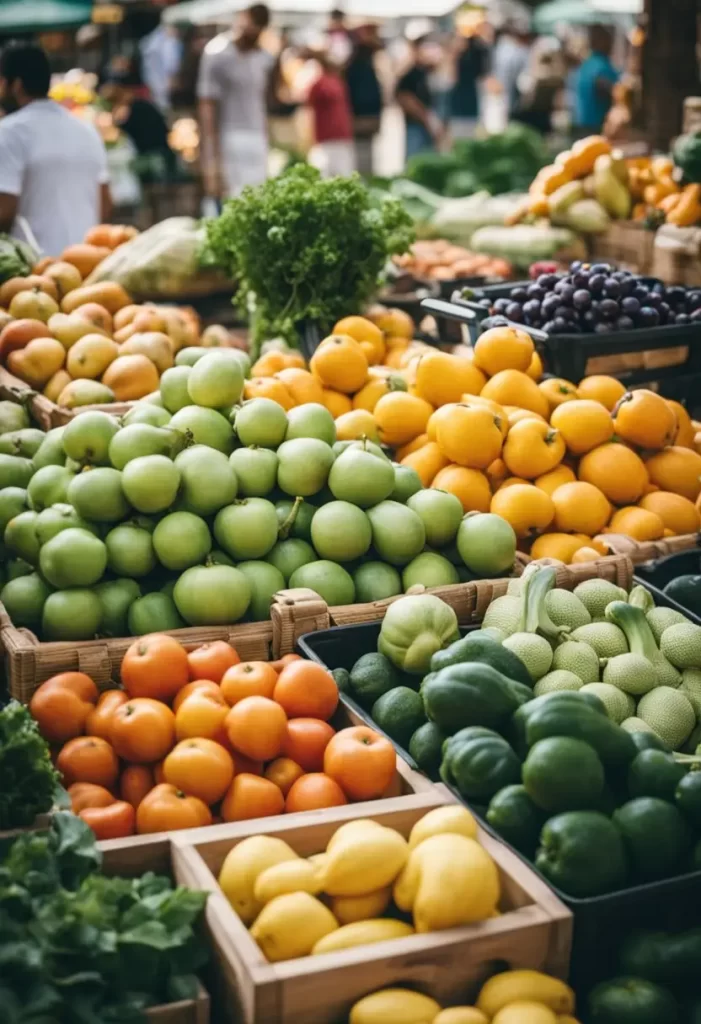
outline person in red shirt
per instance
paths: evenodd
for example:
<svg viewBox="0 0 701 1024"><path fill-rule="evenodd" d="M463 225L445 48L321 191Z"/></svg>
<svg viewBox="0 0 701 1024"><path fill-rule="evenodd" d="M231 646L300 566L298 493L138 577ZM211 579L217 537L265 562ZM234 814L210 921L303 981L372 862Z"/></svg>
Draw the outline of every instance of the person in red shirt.
<svg viewBox="0 0 701 1024"><path fill-rule="evenodd" d="M309 161L326 177L350 175L355 169L352 111L347 86L340 69L329 57L326 51L316 51L313 55L320 68L320 73L308 92L307 101L312 111L315 144L309 154Z"/></svg>

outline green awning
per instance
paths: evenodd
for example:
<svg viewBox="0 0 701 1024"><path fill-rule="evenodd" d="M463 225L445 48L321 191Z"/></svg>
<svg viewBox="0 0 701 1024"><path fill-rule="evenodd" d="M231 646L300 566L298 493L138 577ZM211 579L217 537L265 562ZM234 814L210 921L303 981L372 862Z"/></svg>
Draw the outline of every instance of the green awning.
<svg viewBox="0 0 701 1024"><path fill-rule="evenodd" d="M590 6L585 0L552 0L534 9L532 22L534 29L539 32L547 32L551 31L561 24L584 25L609 22L611 18L607 12Z"/></svg>
<svg viewBox="0 0 701 1024"><path fill-rule="evenodd" d="M0 33L42 31L78 26L91 22L92 3L87 0L0 0Z"/></svg>

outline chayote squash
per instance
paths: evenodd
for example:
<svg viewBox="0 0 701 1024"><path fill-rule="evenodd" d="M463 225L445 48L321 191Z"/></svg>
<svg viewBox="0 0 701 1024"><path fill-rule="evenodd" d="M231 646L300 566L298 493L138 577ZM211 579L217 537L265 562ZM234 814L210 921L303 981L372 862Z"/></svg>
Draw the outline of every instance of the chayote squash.
<svg viewBox="0 0 701 1024"><path fill-rule="evenodd" d="M422 675L428 671L432 656L438 651L459 638L458 624L456 614L450 606L435 596L428 594L404 596L389 606L382 624L377 650L385 656L396 666L411 674Z"/></svg>

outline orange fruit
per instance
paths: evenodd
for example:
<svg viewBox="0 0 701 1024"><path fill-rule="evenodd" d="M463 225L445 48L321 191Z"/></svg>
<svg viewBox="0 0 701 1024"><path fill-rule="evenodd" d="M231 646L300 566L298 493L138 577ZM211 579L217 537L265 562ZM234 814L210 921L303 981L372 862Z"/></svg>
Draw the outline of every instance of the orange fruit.
<svg viewBox="0 0 701 1024"><path fill-rule="evenodd" d="M359 316L348 316L339 321L333 328L333 335L348 335L358 342L366 357L368 365L374 365L382 363L385 355L385 344L383 331L369 319Z"/></svg>
<svg viewBox="0 0 701 1024"><path fill-rule="evenodd" d="M366 409L354 409L342 414L336 420L336 432L337 440L359 440L365 437L375 442L379 441L378 427L373 414Z"/></svg>
<svg viewBox="0 0 701 1024"><path fill-rule="evenodd" d="M183 702L196 691L203 691L211 695L216 699L222 695L220 687L218 684L208 679L196 679L181 688L174 698L172 707L173 711L176 715Z"/></svg>
<svg viewBox="0 0 701 1024"><path fill-rule="evenodd" d="M552 499L545 492L531 484L512 484L510 487L502 486L493 496L489 510L503 518L512 526L518 538L528 538L544 531L553 521L555 511Z"/></svg>
<svg viewBox="0 0 701 1024"><path fill-rule="evenodd" d="M489 379L482 392L482 396L491 399L504 406L514 406L534 412L547 419L549 413L549 404L537 385L529 376L515 369L505 369Z"/></svg>
<svg viewBox="0 0 701 1024"><path fill-rule="evenodd" d="M608 522L612 510L609 501L597 487L587 482L577 481L563 484L553 492L552 499L555 509L554 525L556 530L567 533L580 533L590 537L600 532Z"/></svg>
<svg viewBox="0 0 701 1024"><path fill-rule="evenodd" d="M607 410L612 411L618 401L622 398L626 391L625 386L616 378L606 375L592 375L584 378L580 381L577 387L578 394L580 399L591 399L604 405Z"/></svg>
<svg viewBox="0 0 701 1024"><path fill-rule="evenodd" d="M441 469L434 478L431 484L433 488L447 491L458 497L462 504L465 512L475 511L488 512L491 500L491 493L488 479L483 473L477 470L454 464L450 464Z"/></svg>
<svg viewBox="0 0 701 1024"><path fill-rule="evenodd" d="M281 706L288 718L316 718L326 722L335 712L339 699L338 688L334 679L326 669L316 663L304 660L298 660L286 666L278 677L273 694L274 700Z"/></svg>
<svg viewBox="0 0 701 1024"><path fill-rule="evenodd" d="M402 309L379 307L370 314L370 318L383 332L384 336L412 340L414 333L414 323L410 315Z"/></svg>
<svg viewBox="0 0 701 1024"><path fill-rule="evenodd" d="M234 777L234 761L225 748L212 740L203 738L189 738L178 743L163 761L163 774L166 782L175 786L177 790L200 799L209 806L221 800L229 788Z"/></svg>
<svg viewBox="0 0 701 1024"><path fill-rule="evenodd" d="M544 396L545 396L551 411L562 404L576 400L578 396L576 386L567 380L560 378L547 378L539 383L539 387Z"/></svg>
<svg viewBox="0 0 701 1024"><path fill-rule="evenodd" d="M248 400L259 397L265 397L276 402L287 411L295 405L294 400L282 381L272 376L254 376L244 382L244 398Z"/></svg>
<svg viewBox="0 0 701 1024"><path fill-rule="evenodd" d="M591 546L584 545L577 550L572 557L570 564L579 564L592 561L596 561L602 557L602 552Z"/></svg>
<svg viewBox="0 0 701 1024"><path fill-rule="evenodd" d="M349 802L337 781L322 773L318 772L304 775L292 784L285 801L285 812L292 813L345 805Z"/></svg>
<svg viewBox="0 0 701 1024"><path fill-rule="evenodd" d="M642 495L648 482L648 473L645 465L638 455L625 445L614 442L609 442L591 450L581 458L578 469L578 475L581 480L594 485L615 505L624 505L636 502Z"/></svg>
<svg viewBox="0 0 701 1024"><path fill-rule="evenodd" d="M465 393L479 395L486 382L486 376L468 357L449 354L438 350L431 350L419 358L416 370L415 387L418 395L437 407L453 402L459 402Z"/></svg>
<svg viewBox="0 0 701 1024"><path fill-rule="evenodd" d="M266 768L264 772L264 777L275 784L281 791L284 797L288 795L287 794L294 783L305 774L304 769L294 761L287 757L280 757L271 762Z"/></svg>
<svg viewBox="0 0 701 1024"><path fill-rule="evenodd" d="M403 378L395 374L388 374L388 376L371 375L365 385L355 395L352 400L352 408L357 409L362 409L372 413L380 398L393 391L407 391L407 385Z"/></svg>
<svg viewBox="0 0 701 1024"><path fill-rule="evenodd" d="M478 395L465 394L461 398L461 402L470 406L484 406L494 413L498 420L500 429L504 438L507 436L509 427L507 411L500 404L488 398Z"/></svg>
<svg viewBox="0 0 701 1024"><path fill-rule="evenodd" d="M394 447L405 444L425 432L433 407L422 398L405 392L395 391L382 396L376 405L373 414L379 431L380 439L385 443Z"/></svg>
<svg viewBox="0 0 701 1024"><path fill-rule="evenodd" d="M232 707L224 721L224 727L229 741L235 750L256 761L267 761L278 757L281 753L287 729L287 716L279 703L262 696L248 696L239 701Z"/></svg>
<svg viewBox="0 0 701 1024"><path fill-rule="evenodd" d="M529 369L535 349L532 338L524 331L506 326L492 328L481 334L474 346L474 365L491 377L504 370L515 370L525 372Z"/></svg>
<svg viewBox="0 0 701 1024"><path fill-rule="evenodd" d="M325 748L335 734L333 727L323 720L307 717L288 720L287 732L282 749L283 756L295 762L306 772L317 772L322 770Z"/></svg>
<svg viewBox="0 0 701 1024"><path fill-rule="evenodd" d="M660 449L672 444L677 430L677 421L676 414L659 395L646 389L636 389L623 395L613 410L614 429L617 436L630 443L644 449Z"/></svg>
<svg viewBox="0 0 701 1024"><path fill-rule="evenodd" d="M639 503L640 507L659 516L666 529L670 530L676 535L698 532L701 528L701 516L694 503L687 498L671 492L659 490L644 496Z"/></svg>
<svg viewBox="0 0 701 1024"><path fill-rule="evenodd" d="M537 382L540 380L543 374L544 370L542 359L537 350L535 349L529 365L526 371L527 375L532 379Z"/></svg>
<svg viewBox="0 0 701 1024"><path fill-rule="evenodd" d="M322 388L322 403L329 411L335 419L352 410L353 406L350 398L341 392L326 388Z"/></svg>
<svg viewBox="0 0 701 1024"><path fill-rule="evenodd" d="M701 490L701 455L690 449L679 446L673 446L651 456L645 463L651 482L661 489L682 495L695 502Z"/></svg>
<svg viewBox="0 0 701 1024"><path fill-rule="evenodd" d="M274 689L277 682L277 674L270 663L258 661L256 662L243 662L233 666L226 671L221 681L221 694L226 702L232 706L248 696L260 696L272 699Z"/></svg>
<svg viewBox="0 0 701 1024"><path fill-rule="evenodd" d="M449 464L449 460L444 456L437 442L429 442L418 450L406 456L401 460L401 464L413 468L418 474L423 486L427 488L438 473Z"/></svg>
<svg viewBox="0 0 701 1024"><path fill-rule="evenodd" d="M678 402L669 399L665 399L666 403L675 413L677 420L677 431L674 440L675 445L694 449L695 430L690 416L685 407Z"/></svg>
<svg viewBox="0 0 701 1024"><path fill-rule="evenodd" d="M439 420L437 430L437 443L442 453L450 462L476 469L486 469L501 453L503 439L498 419L489 409L483 406L469 406L463 403L448 407L452 412Z"/></svg>
<svg viewBox="0 0 701 1024"><path fill-rule="evenodd" d="M559 464L556 468L537 477L534 481L535 485L551 496L557 488L563 484L575 481L576 477L572 469L565 465Z"/></svg>
<svg viewBox="0 0 701 1024"><path fill-rule="evenodd" d="M240 657L234 648L224 641L214 641L202 645L189 652L187 658L191 680L210 680L218 684L228 668L240 662Z"/></svg>
<svg viewBox="0 0 701 1024"><path fill-rule="evenodd" d="M429 443L429 438L427 433L422 433L406 444L399 447L395 450L396 461L400 462L409 455L419 450L425 445Z"/></svg>
<svg viewBox="0 0 701 1024"><path fill-rule="evenodd" d="M638 541L652 541L662 538L665 529L663 520L653 512L636 506L628 506L617 510L611 519L609 526L610 532L624 534L629 536Z"/></svg>
<svg viewBox="0 0 701 1024"><path fill-rule="evenodd" d="M564 403L554 410L551 416L551 425L559 430L569 451L576 455L581 455L610 440L614 432L613 420L609 412L600 402L584 399Z"/></svg>
<svg viewBox="0 0 701 1024"><path fill-rule="evenodd" d="M310 368L315 377L319 380L324 388L330 388L348 394L355 394L365 383L368 376L368 362L364 350L354 338L346 334L333 334L321 342L310 361Z"/></svg>
<svg viewBox="0 0 701 1024"><path fill-rule="evenodd" d="M507 417L507 429L510 429L515 424L524 420L531 420L535 419L543 422L547 422L546 417L527 409L523 409L512 406L504 406Z"/></svg>
<svg viewBox="0 0 701 1024"><path fill-rule="evenodd" d="M562 460L565 454L565 444L559 431L546 423L535 420L524 420L511 427L504 444L502 457L510 473L528 479L533 479L553 470Z"/></svg>
<svg viewBox="0 0 701 1024"><path fill-rule="evenodd" d="M566 564L570 563L574 555L584 544L580 536L562 533L546 533L534 540L530 553L532 558L536 559L547 558L556 559Z"/></svg>
<svg viewBox="0 0 701 1024"><path fill-rule="evenodd" d="M247 773L242 773L235 776L221 804L221 817L226 822L253 819L281 814L284 810L285 800L280 788L268 779Z"/></svg>
<svg viewBox="0 0 701 1024"><path fill-rule="evenodd" d="M274 377L283 383L296 405L300 405L308 403L323 404L323 391L319 382L309 371L294 367L287 367L277 372Z"/></svg>

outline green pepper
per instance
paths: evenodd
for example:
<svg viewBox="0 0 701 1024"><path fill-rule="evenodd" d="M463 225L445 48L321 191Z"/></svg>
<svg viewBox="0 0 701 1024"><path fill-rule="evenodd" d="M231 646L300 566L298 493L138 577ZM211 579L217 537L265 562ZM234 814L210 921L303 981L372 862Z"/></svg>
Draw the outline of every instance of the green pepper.
<svg viewBox="0 0 701 1024"><path fill-rule="evenodd" d="M520 761L506 740L497 734L481 728L466 728L444 742L441 776L446 783L456 787L464 799L486 803L503 787L519 781L521 768Z"/></svg>
<svg viewBox="0 0 701 1024"><path fill-rule="evenodd" d="M496 728L507 723L510 717L519 706L534 698L530 688L507 677L490 666L479 662L471 662L446 667L424 678L420 690L428 719L434 722L448 735L452 735L462 728L473 726Z"/></svg>
<svg viewBox="0 0 701 1024"><path fill-rule="evenodd" d="M528 750L526 739L526 725L531 716L541 709L545 704L587 706L601 715L606 717L606 710L600 699L594 693L582 693L578 691L569 691L565 690L548 693L535 698L517 709L512 718L509 735L515 749L524 756Z"/></svg>
<svg viewBox="0 0 701 1024"><path fill-rule="evenodd" d="M504 840L526 856L533 858L545 816L529 797L523 785L509 785L499 791L491 800L485 819Z"/></svg>
<svg viewBox="0 0 701 1024"><path fill-rule="evenodd" d="M536 856L536 866L551 883L568 895L581 898L599 895L624 886L627 875L627 860L622 836L611 820L601 813L593 811L574 811L557 815L546 822L540 835L540 847Z"/></svg>
<svg viewBox="0 0 701 1024"><path fill-rule="evenodd" d="M529 716L526 723L526 740L529 748L542 739L555 736L568 736L582 740L594 748L605 767L622 767L630 763L637 754L637 749L627 732L611 720L601 715L590 706L558 703L550 702L546 703Z"/></svg>

